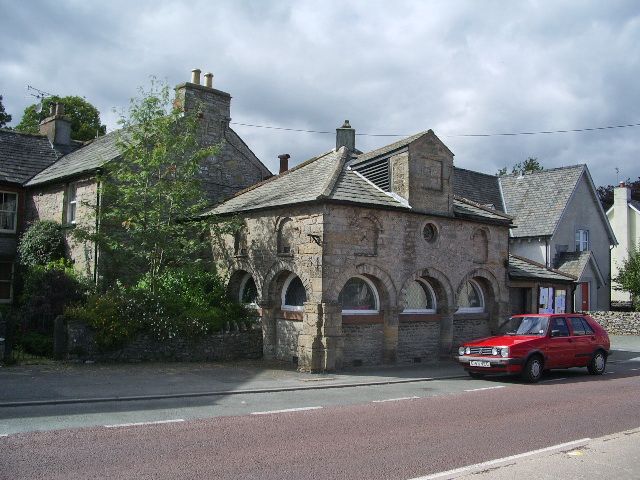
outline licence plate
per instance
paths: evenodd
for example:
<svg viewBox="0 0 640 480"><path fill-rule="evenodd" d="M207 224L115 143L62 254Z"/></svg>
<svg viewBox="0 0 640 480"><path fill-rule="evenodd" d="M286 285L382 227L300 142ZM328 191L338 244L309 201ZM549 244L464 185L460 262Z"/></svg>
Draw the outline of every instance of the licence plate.
<svg viewBox="0 0 640 480"><path fill-rule="evenodd" d="M491 366L490 362L486 361L470 361L469 364L470 366L477 367L489 367Z"/></svg>

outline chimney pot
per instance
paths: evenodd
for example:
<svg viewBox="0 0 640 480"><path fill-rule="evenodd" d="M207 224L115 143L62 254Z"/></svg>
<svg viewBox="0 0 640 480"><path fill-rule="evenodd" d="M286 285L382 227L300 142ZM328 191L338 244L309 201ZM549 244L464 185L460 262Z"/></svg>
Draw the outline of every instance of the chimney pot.
<svg viewBox="0 0 640 480"><path fill-rule="evenodd" d="M200 78L201 70L196 68L197 69L193 69L192 72L191 83L193 83L199 85L200 85Z"/></svg>
<svg viewBox="0 0 640 480"><path fill-rule="evenodd" d="M204 75L205 79L205 86L209 88L212 88L213 74L209 72Z"/></svg>
<svg viewBox="0 0 640 480"><path fill-rule="evenodd" d="M287 154L282 154L277 156L280 160L280 165L279 174L283 174L282 173L287 171L288 169L288 161L291 155Z"/></svg>
<svg viewBox="0 0 640 480"><path fill-rule="evenodd" d="M626 186L625 182L624 181L620 181L619 183L619 187L621 188L625 188Z"/></svg>

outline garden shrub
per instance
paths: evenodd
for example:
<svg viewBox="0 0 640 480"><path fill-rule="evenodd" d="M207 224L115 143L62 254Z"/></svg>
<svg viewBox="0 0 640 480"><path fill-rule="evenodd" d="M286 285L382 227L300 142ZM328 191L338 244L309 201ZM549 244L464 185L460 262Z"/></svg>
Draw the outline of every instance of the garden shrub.
<svg viewBox="0 0 640 480"><path fill-rule="evenodd" d="M36 221L27 229L20 239L18 247L18 256L20 264L27 267L38 266L43 266L53 261L64 258L65 254L64 236L62 226L58 223L51 221Z"/></svg>

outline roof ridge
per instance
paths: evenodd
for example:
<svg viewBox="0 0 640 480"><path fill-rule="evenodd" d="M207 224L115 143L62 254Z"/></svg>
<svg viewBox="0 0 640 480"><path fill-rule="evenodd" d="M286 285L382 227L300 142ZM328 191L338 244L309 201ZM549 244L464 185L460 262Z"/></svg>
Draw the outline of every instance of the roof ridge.
<svg viewBox="0 0 640 480"><path fill-rule="evenodd" d="M321 194L316 199L329 198L334 189L343 170L346 163L349 158L349 152L344 146L339 149L336 153L340 152L340 156L332 174L326 184L325 184Z"/></svg>
<svg viewBox="0 0 640 480"><path fill-rule="evenodd" d="M544 174L548 172L552 172L560 170L576 169L577 168L584 169L587 165L583 163L581 164L577 164L564 166L545 169L537 171L526 172L524 175L516 173L512 173L503 175L496 178L507 178L512 177L517 178L524 177L524 178L541 174Z"/></svg>
<svg viewBox="0 0 640 480"><path fill-rule="evenodd" d="M499 176L498 175L481 172L474 170L468 169L461 167L459 167L454 165L454 170L462 170L476 174L482 175L493 178L499 178Z"/></svg>
<svg viewBox="0 0 640 480"><path fill-rule="evenodd" d="M29 137L33 137L42 139L46 139L48 135L41 133L32 133L22 132L12 129L4 128L0 128L0 133L7 133L12 134Z"/></svg>
<svg viewBox="0 0 640 480"><path fill-rule="evenodd" d="M514 220L515 217L504 213L497 210L491 209L483 205L466 198L454 194L454 199L458 200L493 214L495 214L509 220Z"/></svg>

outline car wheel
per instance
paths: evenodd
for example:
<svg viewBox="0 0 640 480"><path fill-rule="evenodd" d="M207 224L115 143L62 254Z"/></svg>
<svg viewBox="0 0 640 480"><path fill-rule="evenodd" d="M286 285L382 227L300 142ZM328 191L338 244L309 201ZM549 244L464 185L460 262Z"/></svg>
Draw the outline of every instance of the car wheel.
<svg viewBox="0 0 640 480"><path fill-rule="evenodd" d="M474 379L480 379L484 378L484 374L482 373L472 371L468 371L469 376Z"/></svg>
<svg viewBox="0 0 640 480"><path fill-rule="evenodd" d="M543 365L541 357L537 355L533 355L535 356L530 357L526 363L523 370L522 375L525 380L530 383L534 383L538 382L541 378L543 373Z"/></svg>
<svg viewBox="0 0 640 480"><path fill-rule="evenodd" d="M604 352L599 349L593 356L590 361L587 367L588 371L591 375L601 375L605 372L606 366L606 356Z"/></svg>

